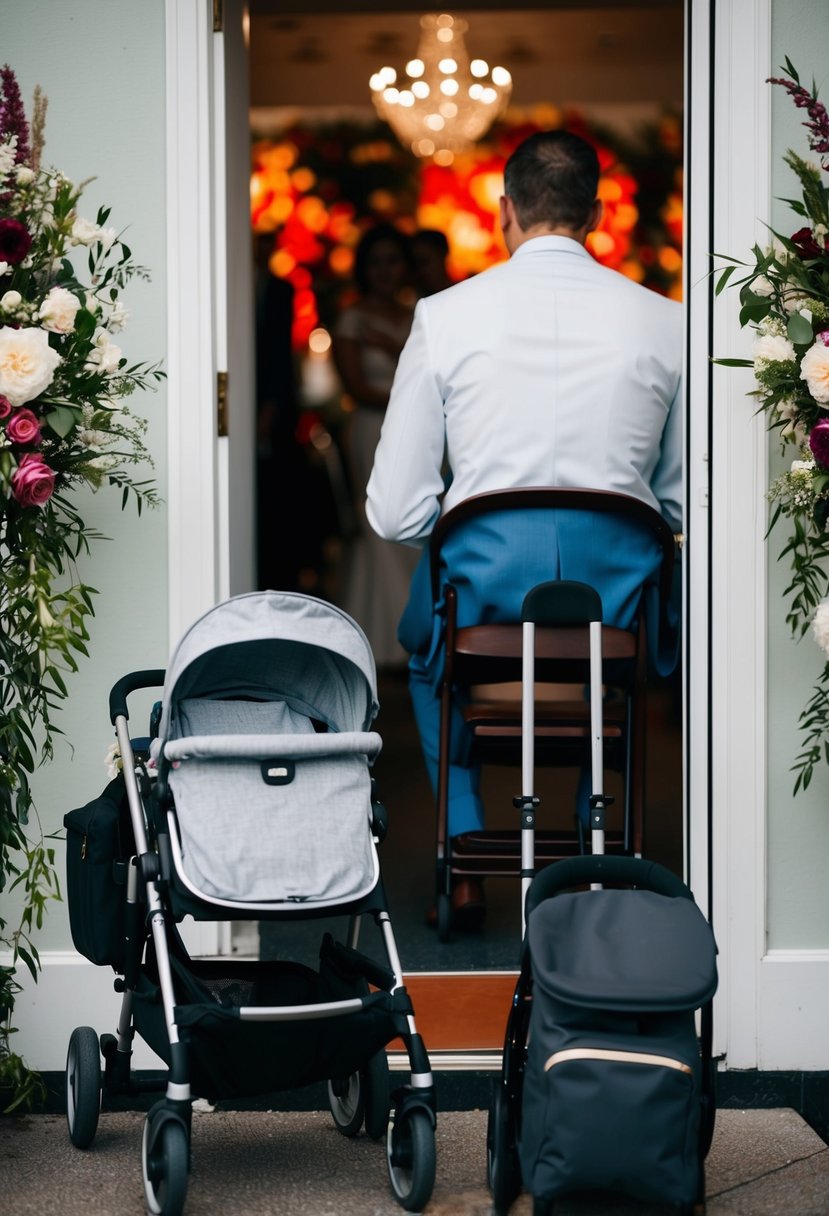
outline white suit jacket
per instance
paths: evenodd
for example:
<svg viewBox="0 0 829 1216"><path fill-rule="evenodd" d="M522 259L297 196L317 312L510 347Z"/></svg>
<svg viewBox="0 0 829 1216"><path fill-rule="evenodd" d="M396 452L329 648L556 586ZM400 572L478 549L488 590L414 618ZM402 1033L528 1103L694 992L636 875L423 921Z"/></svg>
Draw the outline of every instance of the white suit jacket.
<svg viewBox="0 0 829 1216"><path fill-rule="evenodd" d="M441 511L481 492L526 486L586 487L627 493L659 509L675 531L681 527L682 441L681 425L682 307L599 265L576 240L549 235L528 240L504 263L418 303L410 336L400 358L368 488L367 515L372 526L383 538L424 545ZM445 497L442 471L445 450L453 478Z"/></svg>

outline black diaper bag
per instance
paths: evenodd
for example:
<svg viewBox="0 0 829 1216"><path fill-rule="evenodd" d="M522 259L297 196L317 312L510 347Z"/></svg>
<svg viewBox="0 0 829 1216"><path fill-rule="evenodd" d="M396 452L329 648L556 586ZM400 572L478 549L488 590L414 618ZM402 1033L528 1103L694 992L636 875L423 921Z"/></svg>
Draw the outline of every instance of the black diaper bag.
<svg viewBox="0 0 829 1216"><path fill-rule="evenodd" d="M134 846L124 779L119 774L95 800L64 815L66 831L66 888L72 938L76 949L94 964L113 966L117 971L123 968L127 866Z"/></svg>
<svg viewBox="0 0 829 1216"><path fill-rule="evenodd" d="M537 905L529 916L526 946L530 953L533 984L519 1145L522 1176L526 1189L541 1202L579 1190L607 1190L650 1202L692 1205L703 1187L702 1162L710 1140L712 1111L705 1111L709 1088L695 1025L695 1011L711 1000L717 984L716 948L709 924L691 898L673 898L642 889L606 889L562 893Z"/></svg>

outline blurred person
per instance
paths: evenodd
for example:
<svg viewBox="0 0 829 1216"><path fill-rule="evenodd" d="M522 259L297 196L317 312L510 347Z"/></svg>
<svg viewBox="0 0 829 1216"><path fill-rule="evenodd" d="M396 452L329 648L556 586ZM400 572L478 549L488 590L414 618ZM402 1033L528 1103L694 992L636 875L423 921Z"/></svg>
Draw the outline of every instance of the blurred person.
<svg viewBox="0 0 829 1216"><path fill-rule="evenodd" d="M379 668L403 668L408 657L396 638L397 623L405 605L417 556L412 550L380 539L365 522L365 491L398 361L411 327L413 311L403 297L411 278L409 239L391 224L379 224L367 230L356 249L355 274L360 300L340 314L333 331L333 356L342 382L355 407L347 422L346 450L356 507L356 531L345 551L341 606L364 628Z"/></svg>
<svg viewBox="0 0 829 1216"><path fill-rule="evenodd" d="M439 515L466 499L488 491L535 486L582 487L622 492L657 508L675 531L681 527L683 314L681 306L598 264L585 249L586 236L601 220L598 158L590 144L569 132L557 131L534 134L516 149L507 162L499 218L510 259L417 304L412 331L403 352L368 488L367 515L377 534L424 549ZM541 519L531 511L510 513L507 525L465 530L444 574L458 589L458 626L519 619L523 595L530 585L557 578L588 582L600 592L606 624L630 628L644 588L657 574L661 556L652 538L625 521L597 513L549 512ZM439 688L443 662L442 621L432 606L427 547L415 576L399 635L410 654L410 689L427 767L435 788L438 762ZM470 763L468 733L456 707L449 764L449 834L454 837L483 827L478 768ZM481 923L484 905L481 882L465 879L452 892L456 922ZM674 654L661 656L656 668L666 674L676 661ZM444 452L453 478L444 495Z"/></svg>
<svg viewBox="0 0 829 1216"><path fill-rule="evenodd" d="M411 237L411 247L414 283L420 297L432 295L451 286L453 282L448 273L447 264L449 253L449 243L444 233L437 229L421 229Z"/></svg>

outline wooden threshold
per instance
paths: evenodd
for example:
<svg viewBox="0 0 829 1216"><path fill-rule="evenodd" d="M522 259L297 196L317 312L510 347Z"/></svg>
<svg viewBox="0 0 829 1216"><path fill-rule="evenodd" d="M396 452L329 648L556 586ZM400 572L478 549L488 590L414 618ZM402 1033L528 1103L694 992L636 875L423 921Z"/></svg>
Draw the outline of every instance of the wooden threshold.
<svg viewBox="0 0 829 1216"><path fill-rule="evenodd" d="M414 1010L417 1028L431 1057L444 1052L454 1057L484 1053L488 1056L497 1053L499 1060L518 972L470 972L413 973L404 977ZM390 1054L403 1049L399 1039L389 1045Z"/></svg>

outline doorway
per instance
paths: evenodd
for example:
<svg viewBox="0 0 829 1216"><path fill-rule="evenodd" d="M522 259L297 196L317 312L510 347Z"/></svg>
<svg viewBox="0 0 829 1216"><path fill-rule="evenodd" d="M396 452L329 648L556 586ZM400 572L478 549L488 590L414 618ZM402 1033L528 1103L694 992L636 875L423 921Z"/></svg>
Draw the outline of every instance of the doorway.
<svg viewBox="0 0 829 1216"><path fill-rule="evenodd" d="M360 13L343 11L339 4L261 0L253 6L250 39L252 133L265 169L253 187L254 212L276 238L268 256L287 281L299 266L294 288L307 312L294 310L296 384L306 486L313 483L313 538L297 571L298 587L336 600L351 503L339 439L342 390L307 338L329 325L328 282L315 292L313 264L298 257L285 233L288 217L303 206L308 234L321 245L339 291L347 293L348 275L337 275L336 257L346 266L352 226L367 218L361 201L330 194L337 163L353 177L359 165L399 165L402 156L387 128L378 130L369 98L368 78L386 62L402 63L415 52L420 9L410 4L360 5ZM605 7L528 4L518 13L462 4L452 6L467 17L469 53L507 65L514 79L512 123L570 126L593 137L602 146L607 198L615 225L604 234L607 262L661 291L679 296L682 282L682 129L684 38L682 0L657 3ZM404 968L409 972L510 973L517 964L520 924L517 885L499 879L489 882L487 923L483 933L459 935L441 947L423 921L434 887L433 804L401 674L385 671L380 677L381 714L377 726L385 741L376 776L393 825L383 852L384 872ZM681 675L652 691L649 721L649 855L681 873L685 864ZM486 172L497 177L497 131L484 146L482 178L466 195L437 199L422 185L422 166L412 158L370 191L378 215L404 226L456 212L487 194ZM504 769L486 773L485 795L493 826L513 826L514 773ZM540 790L548 805L567 820L574 798L575 776ZM340 230L329 243L325 219L342 201L352 208L338 211ZM481 270L473 250L458 252L455 269ZM486 221L469 205L467 232ZM284 948L264 930L263 950ZM498 1035L504 1021L499 1005Z"/></svg>

